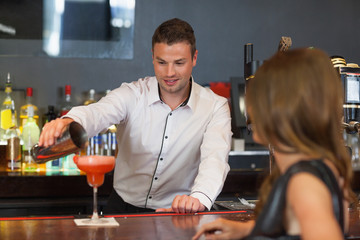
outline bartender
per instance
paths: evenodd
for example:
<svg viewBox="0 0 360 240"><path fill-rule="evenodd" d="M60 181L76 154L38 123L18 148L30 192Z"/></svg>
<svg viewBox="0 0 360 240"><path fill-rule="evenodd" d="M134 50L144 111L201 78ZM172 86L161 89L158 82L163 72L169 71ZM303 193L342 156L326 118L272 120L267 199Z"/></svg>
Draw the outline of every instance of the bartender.
<svg viewBox="0 0 360 240"><path fill-rule="evenodd" d="M152 38L152 54L155 76L142 78L130 83L123 83L96 103L86 106L75 107L65 116L52 121L45 125L40 136L39 145L46 147L52 145L68 125L73 121L80 123L85 129L89 137L94 136L111 125L117 124L117 131L118 151L114 173L113 189L104 212L108 214L113 213L124 213L156 211L169 211L179 213L186 213L210 210L216 198L221 191L229 169L228 158L231 142L231 123L230 112L227 99L213 93L210 89L202 87L194 81L192 70L196 65L198 53L194 32L191 26L185 21L175 18L162 23L155 31Z"/></svg>

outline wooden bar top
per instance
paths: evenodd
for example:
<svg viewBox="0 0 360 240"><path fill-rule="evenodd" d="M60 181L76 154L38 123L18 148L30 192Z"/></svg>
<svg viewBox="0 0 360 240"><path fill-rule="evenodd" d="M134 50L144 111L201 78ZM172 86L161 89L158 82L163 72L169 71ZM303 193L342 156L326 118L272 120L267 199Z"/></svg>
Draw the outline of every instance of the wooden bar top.
<svg viewBox="0 0 360 240"><path fill-rule="evenodd" d="M26 239L34 239L38 240L47 239L57 240L70 239L74 239L79 240L84 239L88 240L115 239L191 239L201 225L205 223L210 222L220 217L238 221L246 221L255 217L251 210L243 211L221 211L205 212L194 214L151 213L108 216L104 217L115 217L115 219L120 225L117 227L79 227L75 225L73 216L41 217L11 218L0 218L0 240ZM359 209L354 210L350 210L350 227L347 239L360 239L360 228Z"/></svg>

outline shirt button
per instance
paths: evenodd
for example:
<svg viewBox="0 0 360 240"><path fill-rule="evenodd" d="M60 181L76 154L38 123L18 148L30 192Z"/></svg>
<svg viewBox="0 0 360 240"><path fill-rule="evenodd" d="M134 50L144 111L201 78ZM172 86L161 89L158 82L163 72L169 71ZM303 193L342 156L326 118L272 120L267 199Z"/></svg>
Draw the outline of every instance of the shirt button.
<svg viewBox="0 0 360 240"><path fill-rule="evenodd" d="M168 136L165 136L165 139L168 139Z"/></svg>
<svg viewBox="0 0 360 240"><path fill-rule="evenodd" d="M152 196L149 196L149 199L152 199Z"/></svg>
<svg viewBox="0 0 360 240"><path fill-rule="evenodd" d="M162 159L164 158L160 158L160 161L164 160Z"/></svg>
<svg viewBox="0 0 360 240"><path fill-rule="evenodd" d="M172 116L172 113L170 113L170 116Z"/></svg>
<svg viewBox="0 0 360 240"><path fill-rule="evenodd" d="M157 176L156 178L155 176L155 180L158 180Z"/></svg>

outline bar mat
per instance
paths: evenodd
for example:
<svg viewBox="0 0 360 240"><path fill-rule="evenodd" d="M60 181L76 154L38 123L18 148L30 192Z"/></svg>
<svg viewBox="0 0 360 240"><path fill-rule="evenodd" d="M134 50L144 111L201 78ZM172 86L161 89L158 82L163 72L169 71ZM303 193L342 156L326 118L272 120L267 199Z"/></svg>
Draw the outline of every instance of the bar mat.
<svg viewBox="0 0 360 240"><path fill-rule="evenodd" d="M231 210L250 210L254 208L248 205L244 205L243 203L235 201L215 201L215 204L224 208Z"/></svg>
<svg viewBox="0 0 360 240"><path fill-rule="evenodd" d="M93 226L110 227L119 226L119 223L113 217L111 218L100 218L99 221L93 222L94 221L90 221L90 218L82 219L74 219L75 224L78 226Z"/></svg>

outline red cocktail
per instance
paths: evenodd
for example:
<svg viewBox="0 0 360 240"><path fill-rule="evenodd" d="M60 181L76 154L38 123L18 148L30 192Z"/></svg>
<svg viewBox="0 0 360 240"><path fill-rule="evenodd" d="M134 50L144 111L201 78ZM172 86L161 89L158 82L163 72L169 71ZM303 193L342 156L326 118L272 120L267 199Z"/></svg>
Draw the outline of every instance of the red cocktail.
<svg viewBox="0 0 360 240"><path fill-rule="evenodd" d="M73 159L78 168L83 171L86 172L88 184L93 188L94 203L93 214L90 221L95 223L106 220L99 219L97 211L97 188L102 185L104 181L104 174L113 170L115 165L115 156L102 156L98 155L80 156L75 155Z"/></svg>
<svg viewBox="0 0 360 240"><path fill-rule="evenodd" d="M115 165L115 158L112 156L102 156L90 155L88 156L81 156L83 157L76 156L74 157L74 161L78 168L83 171L86 172L88 184L93 187L98 187L102 185L104 181L104 174L113 170Z"/></svg>

